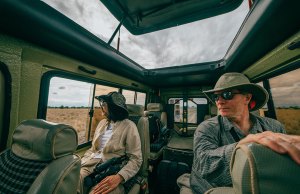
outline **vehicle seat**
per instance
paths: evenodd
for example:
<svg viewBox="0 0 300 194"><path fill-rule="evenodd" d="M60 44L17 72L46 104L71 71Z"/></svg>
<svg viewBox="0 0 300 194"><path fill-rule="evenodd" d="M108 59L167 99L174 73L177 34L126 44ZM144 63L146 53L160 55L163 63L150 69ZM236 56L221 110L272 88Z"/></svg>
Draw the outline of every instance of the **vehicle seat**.
<svg viewBox="0 0 300 194"><path fill-rule="evenodd" d="M74 152L77 147L77 133L72 127L64 124L51 123L40 119L34 119L21 122L14 132L11 148L4 151L0 156L0 166L1 170L0 175L0 193L15 193L46 194L59 193L63 194L68 193L76 193L79 177L81 164L80 159Z"/></svg>
<svg viewBox="0 0 300 194"><path fill-rule="evenodd" d="M299 193L300 189L299 180L300 170L300 166L287 155L279 154L262 145L254 143L250 143L252 144L238 146L234 151L231 161L231 169L230 169L233 182L233 188L227 187L214 188L206 192L205 194L250 194L265 193L280 194L285 193L294 194Z"/></svg>
<svg viewBox="0 0 300 194"><path fill-rule="evenodd" d="M215 103L214 103L210 105L210 111L208 115L205 115L204 120L206 120L213 117L218 115L218 111L217 107Z"/></svg>
<svg viewBox="0 0 300 194"><path fill-rule="evenodd" d="M150 150L150 144L148 140L149 138L149 125L147 117L144 117L144 107L141 105L127 104L127 108L129 113L129 119L133 121L136 125L140 136L141 142L141 146L143 157L143 161L140 172L144 177L147 177L148 175L148 162Z"/></svg>
<svg viewBox="0 0 300 194"><path fill-rule="evenodd" d="M163 105L160 103L148 103L147 107L147 111L145 111L145 116L154 115L159 118L160 118L162 125L162 127L166 127L167 125L167 114L163 109Z"/></svg>
<svg viewBox="0 0 300 194"><path fill-rule="evenodd" d="M163 111L163 105L160 103L149 103L147 106L147 111L144 112L145 116L149 118L148 121L150 118L152 116L156 116L159 120L160 118L161 128L161 129L166 128L167 128L167 116L166 112ZM150 163L156 163L161 157L163 153L163 145L158 144L158 146L154 145L151 145L149 141L150 146L150 150L151 150L149 159L150 161ZM150 129L151 127L149 123L149 125L149 130L152 130ZM149 131L149 135L150 137L150 133ZM165 144L167 143L166 141ZM150 142L150 139L149 140ZM159 148L156 148L157 147Z"/></svg>
<svg viewBox="0 0 300 194"><path fill-rule="evenodd" d="M142 176L146 182L146 183L149 181L147 181L149 165L148 161L149 161L150 148L150 144L148 140L149 138L149 127L148 118L144 116L144 106L140 105L128 104L126 104L129 114L129 119L133 121L137 126L141 141L141 147L143 159L143 162L141 167L138 173L138 175ZM140 187L136 185L134 185L134 187L130 190L129 194L139 193L140 189Z"/></svg>

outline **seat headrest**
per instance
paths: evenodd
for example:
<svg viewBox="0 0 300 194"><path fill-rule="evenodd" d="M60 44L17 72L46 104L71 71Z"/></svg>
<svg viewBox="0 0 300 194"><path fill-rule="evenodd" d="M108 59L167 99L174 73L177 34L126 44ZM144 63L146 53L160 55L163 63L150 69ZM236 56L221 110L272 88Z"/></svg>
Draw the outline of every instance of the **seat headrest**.
<svg viewBox="0 0 300 194"><path fill-rule="evenodd" d="M162 112L163 110L163 105L160 103L149 103L147 106L147 111L152 112Z"/></svg>
<svg viewBox="0 0 300 194"><path fill-rule="evenodd" d="M128 112L129 112L129 115L142 116L143 116L144 112L144 106L140 105L132 104L126 104Z"/></svg>
<svg viewBox="0 0 300 194"><path fill-rule="evenodd" d="M216 105L214 104L212 104L211 107L211 115L214 116L218 115L218 109Z"/></svg>
<svg viewBox="0 0 300 194"><path fill-rule="evenodd" d="M13 137L12 148L12 152L18 156L25 159L41 161L47 161L59 158L59 157L73 153L76 149L78 143L77 134L74 128L68 125L48 122L44 120L40 119L34 119L21 122L14 132Z"/></svg>
<svg viewBox="0 0 300 194"><path fill-rule="evenodd" d="M287 155L278 153L273 151L265 146L255 143L251 143L249 144L244 144L236 147L232 155L231 162L230 171L232 176L233 188L236 193L270 193L274 194L289 193L299 193L300 187L299 182L300 166Z"/></svg>

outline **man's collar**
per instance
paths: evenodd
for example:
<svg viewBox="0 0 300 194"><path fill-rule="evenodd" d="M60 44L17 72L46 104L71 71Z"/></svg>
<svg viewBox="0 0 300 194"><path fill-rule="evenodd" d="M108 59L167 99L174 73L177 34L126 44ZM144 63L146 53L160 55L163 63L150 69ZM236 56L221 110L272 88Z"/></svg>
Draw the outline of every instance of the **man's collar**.
<svg viewBox="0 0 300 194"><path fill-rule="evenodd" d="M251 113L250 114L250 119L252 123L252 125L249 131L249 132L254 130L255 128L255 131L259 132L263 132L263 130L256 117L256 116ZM224 130L226 131L230 131L232 128L236 128L235 124L234 126L233 123L226 117L222 117L223 121Z"/></svg>

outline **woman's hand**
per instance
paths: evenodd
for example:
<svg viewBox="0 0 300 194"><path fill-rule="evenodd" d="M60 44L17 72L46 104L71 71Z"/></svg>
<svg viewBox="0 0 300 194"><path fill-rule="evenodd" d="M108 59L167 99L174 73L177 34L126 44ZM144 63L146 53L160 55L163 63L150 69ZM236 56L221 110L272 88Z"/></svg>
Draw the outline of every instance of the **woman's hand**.
<svg viewBox="0 0 300 194"><path fill-rule="evenodd" d="M118 174L114 175L108 176L101 181L101 182L96 185L94 190L94 194L106 194L112 191L124 180L122 176Z"/></svg>
<svg viewBox="0 0 300 194"><path fill-rule="evenodd" d="M288 154L296 163L300 165L300 136L294 135L289 135L280 133L276 133L269 131L264 131L266 132L254 134L250 134L239 142L237 145L241 145L246 143L255 142L263 145L266 146L274 151L279 153L282 154Z"/></svg>

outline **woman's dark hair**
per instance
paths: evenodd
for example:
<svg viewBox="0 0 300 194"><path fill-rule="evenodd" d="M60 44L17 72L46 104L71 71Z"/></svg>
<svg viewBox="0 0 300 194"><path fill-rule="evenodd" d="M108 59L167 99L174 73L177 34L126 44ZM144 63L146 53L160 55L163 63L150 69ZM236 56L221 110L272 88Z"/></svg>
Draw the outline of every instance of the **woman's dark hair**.
<svg viewBox="0 0 300 194"><path fill-rule="evenodd" d="M108 120L115 121L113 122L120 121L121 121L127 118L128 118L128 112L112 103L107 103L109 115L108 116Z"/></svg>

